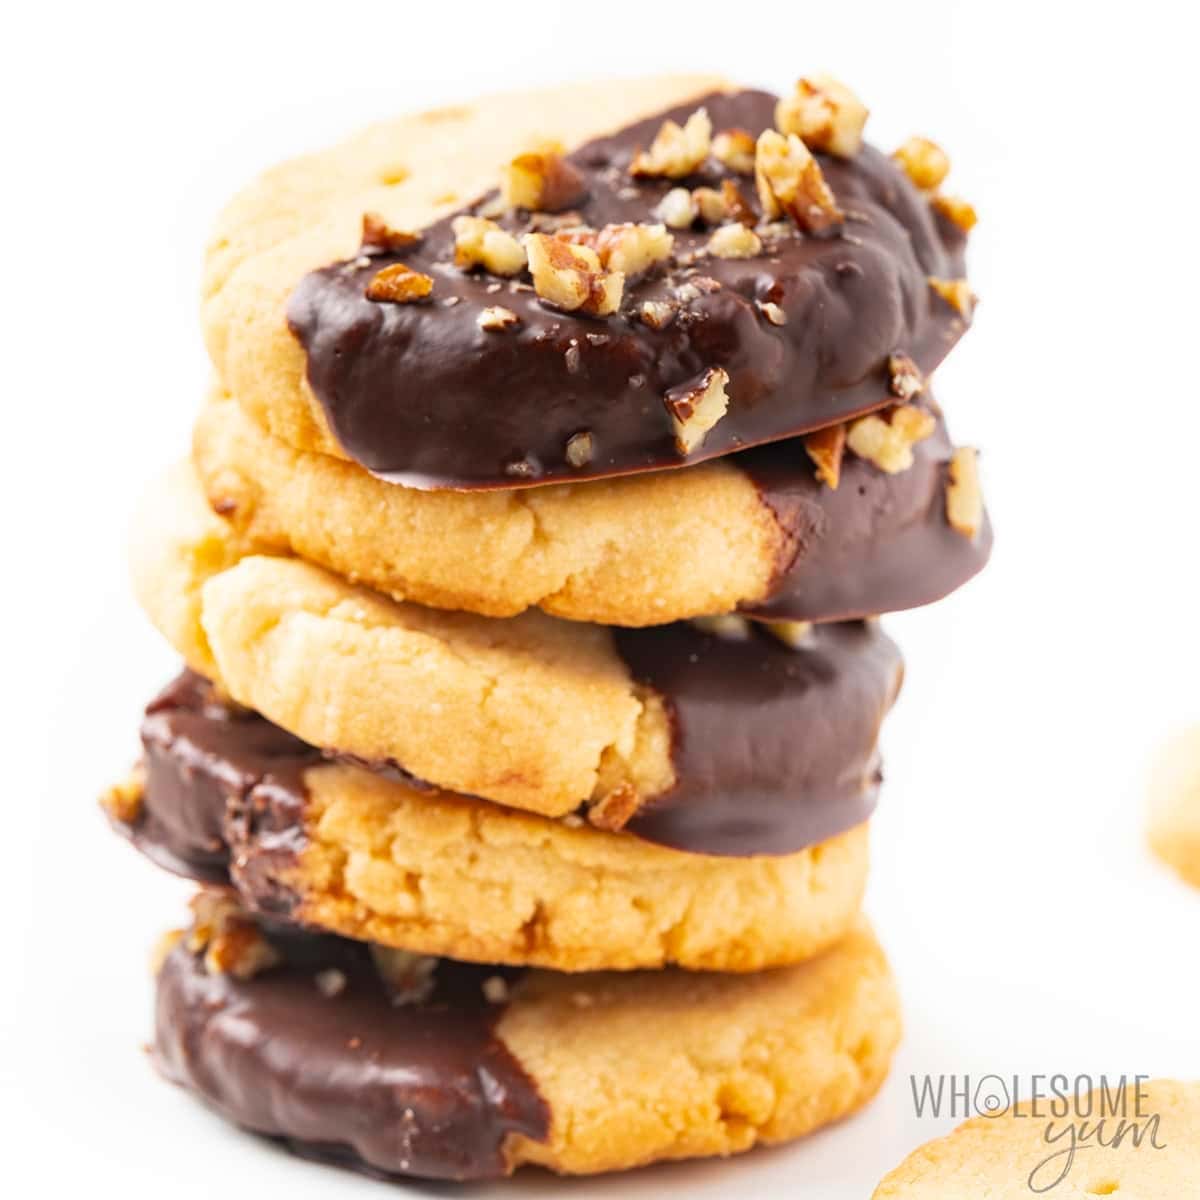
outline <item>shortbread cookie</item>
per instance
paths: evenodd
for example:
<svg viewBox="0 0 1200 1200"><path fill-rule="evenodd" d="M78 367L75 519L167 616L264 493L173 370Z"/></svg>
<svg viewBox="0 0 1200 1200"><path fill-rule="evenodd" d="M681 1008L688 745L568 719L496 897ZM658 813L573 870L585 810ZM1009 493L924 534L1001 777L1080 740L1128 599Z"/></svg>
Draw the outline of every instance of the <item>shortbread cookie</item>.
<svg viewBox="0 0 1200 1200"><path fill-rule="evenodd" d="M386 483L340 458L297 450L262 430L233 399L215 392L195 427L194 462L210 503L246 536L272 551L292 552L402 600L501 617L532 607L577 620L637 627L733 610L769 612L779 619L837 621L898 610L938 600L980 570L990 553L991 532L980 500L975 522L951 524L948 506L954 450L936 412L923 404L908 404L912 443L900 435L902 419L894 416L897 460L865 441L882 419L864 417L820 463L795 439L689 468L580 485L552 485L519 491L429 492Z"/></svg>
<svg viewBox="0 0 1200 1200"><path fill-rule="evenodd" d="M694 968L745 971L800 961L830 946L854 922L867 871L867 829L861 825L795 852L773 857L731 858L670 850L630 834L592 829L576 818L557 821L427 789L353 765L333 762L254 714L223 701L206 681L186 673L149 706L142 730L144 761L135 777L105 798L114 826L162 866L203 882L233 883L246 907L266 916L406 949L474 961L543 966L559 970L628 969L675 963Z"/></svg>
<svg viewBox="0 0 1200 1200"><path fill-rule="evenodd" d="M1164 749L1155 765L1151 778L1148 829L1150 843L1155 853L1190 883L1200 887L1200 727L1193 727L1176 736Z"/></svg>
<svg viewBox="0 0 1200 1200"><path fill-rule="evenodd" d="M159 969L154 1057L164 1076L194 1091L237 1125L284 1140L300 1153L378 1174L459 1179L499 1177L528 1162L570 1175L620 1170L662 1160L729 1154L802 1136L859 1108L878 1090L901 1032L896 991L886 960L865 923L823 956L800 966L740 976L675 971L570 975L541 971L522 973L374 952L363 944L312 935L260 931L211 896L197 905L197 922L167 953Z"/></svg>
<svg viewBox="0 0 1200 1200"><path fill-rule="evenodd" d="M1137 1083L1132 1077L1123 1090L1115 1087L1063 1100L1061 1108L1051 1109L1052 1100L1041 1100L1037 1112L1028 1103L999 1117L974 1117L948 1136L920 1147L878 1185L872 1200L1028 1200L1031 1195L1046 1194L1057 1200L1085 1200L1097 1196L1115 1196L1119 1200L1178 1200L1195 1196L1200 1172L1200 1084L1161 1080Z"/></svg>
<svg viewBox="0 0 1200 1200"><path fill-rule="evenodd" d="M877 798L877 732L901 682L901 662L895 646L874 623L760 628L736 619L719 635L685 623L636 631L562 621L533 610L504 621L398 603L297 559L254 554L227 565L246 543L231 532L231 546L220 546L223 521L207 510L186 470L147 501L135 558L135 584L149 616L195 669L220 684L229 696L318 748L393 767L438 787L557 817L588 804L590 821L683 848L734 854L779 853L811 844L866 820Z"/></svg>
<svg viewBox="0 0 1200 1200"><path fill-rule="evenodd" d="M833 81L806 80L782 100L761 91L707 91L669 79L612 88L589 121L575 120L593 93L576 88L477 101L448 122L409 120L267 176L222 219L204 314L209 346L222 381L263 426L300 449L344 455L390 481L431 488L514 487L675 467L813 430L911 397L964 331L972 308L961 261L970 208L932 195L948 165L940 151L891 158L861 142L866 111L848 90ZM475 198L484 164L495 181L516 149L531 150L506 166L504 190ZM394 188L380 185L408 157L418 166ZM449 192L471 200L451 214L437 200ZM620 132L579 143L606 125ZM546 138L571 143L566 158ZM310 198L296 182L318 180ZM262 220L266 234L244 229Z"/></svg>

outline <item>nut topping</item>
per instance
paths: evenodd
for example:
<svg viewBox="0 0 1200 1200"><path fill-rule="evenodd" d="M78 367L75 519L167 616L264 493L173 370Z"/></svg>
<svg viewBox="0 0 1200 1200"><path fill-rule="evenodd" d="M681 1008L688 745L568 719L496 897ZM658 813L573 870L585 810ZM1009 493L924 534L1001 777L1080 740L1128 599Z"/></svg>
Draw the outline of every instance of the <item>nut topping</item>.
<svg viewBox="0 0 1200 1200"><path fill-rule="evenodd" d="M694 618L690 623L701 632L730 641L747 641L751 635L751 624L746 618L733 614L720 615Z"/></svg>
<svg viewBox="0 0 1200 1200"><path fill-rule="evenodd" d="M429 998L433 991L435 983L434 975L438 962L436 957L421 955L397 948L371 943L369 947L371 957L390 1001L395 1006L418 1004Z"/></svg>
<svg viewBox="0 0 1200 1200"><path fill-rule="evenodd" d="M383 252L394 253L411 247L421 241L421 235L410 231L395 230L388 225L383 217L376 213L368 212L363 214L362 223L361 249L365 252Z"/></svg>
<svg viewBox="0 0 1200 1200"><path fill-rule="evenodd" d="M628 278L642 273L657 263L669 258L675 239L662 224L612 224L604 227L596 237L594 247L604 268L622 273Z"/></svg>
<svg viewBox="0 0 1200 1200"><path fill-rule="evenodd" d="M754 257L762 252L762 242L753 230L742 224L735 223L721 226L713 234L706 246L708 253L721 258L736 258L741 259Z"/></svg>
<svg viewBox="0 0 1200 1200"><path fill-rule="evenodd" d="M972 313L975 299L966 280L962 279L948 280L930 276L927 282L938 295L965 318L969 319Z"/></svg>
<svg viewBox="0 0 1200 1200"><path fill-rule="evenodd" d="M528 234L524 240L535 291L545 301L565 311L578 310L598 316L610 315L619 308L624 285L624 275L619 271L605 271L596 251L585 245L578 245L546 234Z"/></svg>
<svg viewBox="0 0 1200 1200"><path fill-rule="evenodd" d="M113 821L126 825L134 825L141 814L144 799L145 767L139 763L126 778L110 787L100 798L101 807Z"/></svg>
<svg viewBox="0 0 1200 1200"><path fill-rule="evenodd" d="M869 111L848 87L826 74L799 79L792 95L780 98L776 108L776 125L781 132L798 136L811 149L846 158L856 155L862 144L862 133Z"/></svg>
<svg viewBox="0 0 1200 1200"><path fill-rule="evenodd" d="M725 390L729 382L728 373L722 368L709 368L696 384L673 389L666 394L664 402L673 422L677 450L682 455L689 454L701 446L707 434L726 414L728 407L728 397Z"/></svg>
<svg viewBox="0 0 1200 1200"><path fill-rule="evenodd" d="M587 820L593 827L611 832L619 832L636 813L641 803L639 795L635 788L628 784L622 784L588 807L587 812Z"/></svg>
<svg viewBox="0 0 1200 1200"><path fill-rule="evenodd" d="M697 201L693 193L686 188L677 187L669 190L654 210L654 215L667 226L674 229L684 229L690 227L699 214Z"/></svg>
<svg viewBox="0 0 1200 1200"><path fill-rule="evenodd" d="M791 133L785 138L774 130L766 130L758 138L756 161L756 186L765 218L770 221L786 214L805 232L820 234L841 228L844 218L817 162L800 138Z"/></svg>
<svg viewBox="0 0 1200 1200"><path fill-rule="evenodd" d="M932 207L965 233L970 231L975 225L978 219L976 211L970 203L960 197L938 194L931 198Z"/></svg>
<svg viewBox="0 0 1200 1200"><path fill-rule="evenodd" d="M513 276L522 271L526 264L526 253L519 240L493 221L481 217L461 216L453 221L452 226L455 237L455 265L466 270L480 265L489 273L504 276Z"/></svg>
<svg viewBox="0 0 1200 1200"><path fill-rule="evenodd" d="M801 649L812 643L813 623L808 621L788 620L790 621L771 621L765 623L766 630L772 635L791 649Z"/></svg>
<svg viewBox="0 0 1200 1200"><path fill-rule="evenodd" d="M634 158L629 172L636 177L655 177L682 178L696 172L705 162L711 147L711 121L705 109L701 108L694 111L682 127L672 120L664 121L648 150L639 152Z"/></svg>
<svg viewBox="0 0 1200 1200"><path fill-rule="evenodd" d="M902 400L909 400L924 390L924 381L919 368L909 355L898 353L890 355L888 362L889 388L892 395Z"/></svg>
<svg viewBox="0 0 1200 1200"><path fill-rule="evenodd" d="M494 332L501 332L517 327L521 322L520 318L514 311L502 306L491 306L483 309L477 319L477 323L481 329Z"/></svg>
<svg viewBox="0 0 1200 1200"><path fill-rule="evenodd" d="M434 281L430 276L413 270L402 263L395 263L383 268L372 277L365 290L366 297L373 301L395 303L409 303L426 299L431 293Z"/></svg>
<svg viewBox="0 0 1200 1200"><path fill-rule="evenodd" d="M926 138L915 136L910 138L891 155L900 166L915 186L924 191L933 191L943 182L950 169L950 160L943 150L934 142Z"/></svg>
<svg viewBox="0 0 1200 1200"><path fill-rule="evenodd" d="M843 423L811 432L804 437L805 450L814 465L817 479L836 492L840 481L840 473L846 442L846 427Z"/></svg>
<svg viewBox="0 0 1200 1200"><path fill-rule="evenodd" d="M846 437L848 448L858 456L868 461L887 474L896 474L911 468L914 458L911 447L932 435L936 428L936 420L930 412L912 405L902 405L894 408L884 415L870 414L850 423Z"/></svg>
<svg viewBox="0 0 1200 1200"><path fill-rule="evenodd" d="M546 151L522 154L513 159L504 170L501 183L501 194L504 201L510 208L520 208L533 211L558 212L576 205L586 196L587 188L583 174L556 151Z"/></svg>
<svg viewBox="0 0 1200 1200"><path fill-rule="evenodd" d="M594 440L592 434L586 431L575 434L567 440L565 451L565 456L568 463L572 466L577 468L585 466L592 459L594 451Z"/></svg>
<svg viewBox="0 0 1200 1200"><path fill-rule="evenodd" d="M728 169L742 175L753 175L755 162L755 140L752 134L742 128L733 128L719 132L713 139L711 147L713 156Z"/></svg>
<svg viewBox="0 0 1200 1200"><path fill-rule="evenodd" d="M946 508L947 520L953 529L966 538L974 540L982 528L983 518L983 499L978 466L978 452L972 448L960 448L955 450L949 464L946 491Z"/></svg>
<svg viewBox="0 0 1200 1200"><path fill-rule="evenodd" d="M217 891L201 891L191 901L193 924L187 936L187 948L193 953L204 953L205 967L210 974L229 974L239 979L247 979L278 964L282 958L263 935L258 927L231 895Z"/></svg>

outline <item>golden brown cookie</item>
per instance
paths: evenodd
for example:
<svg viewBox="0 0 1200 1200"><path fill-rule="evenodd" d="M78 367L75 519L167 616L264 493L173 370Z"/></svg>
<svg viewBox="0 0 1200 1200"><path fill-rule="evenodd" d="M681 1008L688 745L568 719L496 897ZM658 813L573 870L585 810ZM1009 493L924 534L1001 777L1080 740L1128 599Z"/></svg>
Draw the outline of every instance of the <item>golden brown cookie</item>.
<svg viewBox="0 0 1200 1200"><path fill-rule="evenodd" d="M233 884L249 910L351 937L464 960L541 966L568 971L654 967L674 962L692 968L745 971L804 960L832 944L854 922L867 870L867 826L855 826L796 852L777 856L726 857L677 851L634 836L591 828L578 818L551 820L477 800L426 789L363 767L329 762L318 752L252 713L237 709L198 676L184 675L150 704L142 726L144 762L134 779L105 798L114 826L159 864L202 882Z"/></svg>
<svg viewBox="0 0 1200 1200"><path fill-rule="evenodd" d="M166 954L159 973L154 1057L166 1077L194 1091L239 1126L285 1139L300 1153L385 1175L465 1179L501 1176L528 1162L568 1175L621 1170L656 1161L729 1154L802 1136L859 1108L876 1092L885 1075L901 1029L896 992L886 960L865 923L818 959L796 967L739 976L671 971L569 976L540 970L524 974L372 952L361 943L272 931L264 935L217 898L197 903L197 921Z"/></svg>
<svg viewBox="0 0 1200 1200"><path fill-rule="evenodd" d="M1149 793L1148 834L1151 847L1161 860L1173 867L1185 880L1200 887L1200 727L1193 727L1175 736L1161 752L1152 772Z"/></svg>
<svg viewBox="0 0 1200 1200"><path fill-rule="evenodd" d="M734 610L764 610L781 619L847 620L938 600L984 566L992 538L982 507L973 529L955 529L947 513L953 447L938 416L927 407L907 406L920 416L913 444L897 443L898 461L862 440L881 418L867 417L851 431L831 476L797 439L689 468L572 486L565 484L513 491L427 492L382 481L345 459L299 450L265 432L229 397L214 390L196 425L193 460L210 504L242 533L272 551L293 553L403 601L509 617L533 606L574 620L641 626Z"/></svg>
<svg viewBox="0 0 1200 1200"><path fill-rule="evenodd" d="M685 624L627 631L558 620L534 610L504 621L398 603L300 560L259 553L204 506L186 469L147 500L135 562L135 583L147 613L193 668L216 682L232 697L313 746L372 764L396 767L434 786L557 817L587 806L589 820L609 829L626 828L675 847L735 854L788 852L861 823L873 809L879 777L876 744L879 726L899 687L902 666L896 648L874 623L763 629L742 622L720 635Z"/></svg>
<svg viewBox="0 0 1200 1200"><path fill-rule="evenodd" d="M1036 1112L1030 1102L998 1117L974 1117L949 1135L920 1147L878 1185L872 1200L1029 1200L1030 1195L1047 1194L1058 1200L1085 1200L1097 1196L1114 1196L1121 1200L1177 1200L1195 1195L1200 1172L1200 1084L1165 1080L1137 1083L1132 1077L1124 1090L1110 1087L1108 1101L1100 1090L1076 1098L1068 1094L1061 1109L1051 1109L1052 1099L1039 1100Z"/></svg>

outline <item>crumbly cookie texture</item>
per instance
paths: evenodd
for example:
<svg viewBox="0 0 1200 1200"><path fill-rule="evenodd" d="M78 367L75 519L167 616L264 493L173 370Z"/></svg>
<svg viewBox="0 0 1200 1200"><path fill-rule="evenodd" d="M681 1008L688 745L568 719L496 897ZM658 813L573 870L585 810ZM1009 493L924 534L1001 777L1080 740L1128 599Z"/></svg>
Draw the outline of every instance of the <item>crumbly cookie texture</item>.
<svg viewBox="0 0 1200 1200"><path fill-rule="evenodd" d="M1191 884L1200 887L1200 725L1181 732L1165 746L1153 768L1149 789L1148 836L1153 851Z"/></svg>
<svg viewBox="0 0 1200 1200"><path fill-rule="evenodd" d="M674 783L668 717L660 700L634 684L605 627L560 621L535 610L504 621L398 603L299 560L264 555L208 509L190 465L171 474L145 502L136 538L135 591L152 621L193 667L215 681L231 697L311 744L375 761L394 761L430 784L553 816L564 816L585 802L628 787L643 798L662 793Z"/></svg>
<svg viewBox="0 0 1200 1200"><path fill-rule="evenodd" d="M1107 1118L1100 1130L1101 1096L1098 1091L1060 1118L1022 1114L972 1118L948 1136L920 1147L879 1184L872 1200L1025 1200L1040 1192L1062 1200L1084 1200L1096 1196L1116 1196L1120 1200L1163 1200L1194 1195L1200 1171L1200 1084L1160 1080L1144 1083L1140 1101L1135 1099L1132 1083L1125 1096L1125 1110ZM1071 1163L1066 1162L1073 1130L1078 1145ZM1117 1136L1123 1119L1125 1134Z"/></svg>
<svg viewBox="0 0 1200 1200"><path fill-rule="evenodd" d="M363 213L376 213L390 229L417 230L486 191L514 157L548 143L577 144L638 118L725 85L720 78L698 75L654 77L501 95L377 124L336 147L279 165L235 198L219 219L207 254L202 321L209 352L224 383L265 427L294 446L344 456L304 383L304 355L283 319L286 298L299 279L309 271L355 255L361 242Z"/></svg>
<svg viewBox="0 0 1200 1200"><path fill-rule="evenodd" d="M866 825L788 856L733 859L678 852L634 838L521 813L474 799L420 791L350 766L325 766L308 771L304 848L279 879L298 898L293 918L347 937L465 960L539 966L561 971L650 968L673 964L695 969L744 972L803 961L832 945L854 923L865 883L869 847Z"/></svg>
<svg viewBox="0 0 1200 1200"><path fill-rule="evenodd" d="M506 618L533 606L573 620L628 625L647 625L723 611L762 599L793 548L749 477L724 462L710 462L687 471L516 491L428 492L386 483L340 458L297 450L261 428L232 399L215 389L197 422L193 445L195 466L210 504L251 540L273 551L295 554L403 600Z"/></svg>
<svg viewBox="0 0 1200 1200"><path fill-rule="evenodd" d="M861 921L842 941L819 958L795 967L749 975L674 972L572 976L539 972L522 980L497 1028L500 1037L533 1080L552 1113L547 1143L515 1137L508 1148L511 1163L533 1162L569 1174L620 1170L656 1161L728 1154L800 1137L861 1107L880 1088L900 1035L899 1002L886 959L867 925Z"/></svg>

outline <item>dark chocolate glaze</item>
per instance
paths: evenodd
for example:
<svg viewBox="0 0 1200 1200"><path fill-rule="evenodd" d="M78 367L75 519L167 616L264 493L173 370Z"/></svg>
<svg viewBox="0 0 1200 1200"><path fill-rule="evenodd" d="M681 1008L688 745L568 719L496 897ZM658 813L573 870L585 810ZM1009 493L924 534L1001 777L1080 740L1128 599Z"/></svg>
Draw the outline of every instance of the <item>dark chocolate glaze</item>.
<svg viewBox="0 0 1200 1200"><path fill-rule="evenodd" d="M890 403L885 363L893 352L908 353L927 374L942 360L964 330L964 320L928 286L928 277L962 277L964 237L932 212L927 201L888 157L867 145L851 160L817 156L847 221L841 234L823 238L804 236L790 226L765 239L766 253L754 259L723 259L700 253L711 230L676 231L673 259L641 280L627 281L621 313L603 320L545 307L524 281L504 281L453 267L452 216L427 227L420 245L398 254L375 254L313 271L299 283L288 304L288 324L307 355L307 378L336 439L350 457L384 479L422 488L507 488L676 467L805 432ZM773 124L775 97L763 91L710 94L584 145L569 158L587 176L588 196L577 208L579 222L598 228L610 223L655 221L652 210L672 186L717 185L731 174L713 160L689 180L631 180L626 169L637 150L649 144L665 117L681 121L704 104L716 130L740 126L756 135ZM668 390L691 383L711 367L724 367L731 375L729 411L689 457L679 456L663 398ZM428 303L393 304L367 300L364 289L379 268L399 260L435 279ZM519 330L486 332L476 324L482 308L501 304L521 317ZM634 315L647 300L671 303L678 312L666 327L655 331ZM593 458L579 469L565 461L566 441L584 430L593 436ZM719 287L680 301L677 289L697 278L717 281ZM518 234L530 229L530 213L501 217L501 224ZM783 327L770 323L756 305L776 303L788 317ZM743 194L757 213L753 180L734 176Z"/></svg>
<svg viewBox="0 0 1200 1200"><path fill-rule="evenodd" d="M891 476L847 451L836 491L819 482L800 442L783 442L750 450L731 460L750 477L787 535L788 554L765 600L742 607L747 615L772 619L842 621L908 609L942 599L980 571L990 556L993 534L988 520L973 540L953 530L946 517L947 470L954 449L940 420L935 434L913 446L914 462L910 469Z"/></svg>
<svg viewBox="0 0 1200 1200"><path fill-rule="evenodd" d="M481 985L488 976L514 977L512 972L440 960L433 995L424 1002L399 1006L391 1004L364 945L329 936L271 930L269 936L285 962L248 980L207 972L202 959L180 943L167 958L158 979L154 1059L167 1078L194 1091L236 1124L282 1140L301 1154L380 1175L462 1180L492 1178L509 1173L504 1148L510 1134L545 1140L551 1116L535 1085L494 1032L505 1006L486 1003ZM347 986L329 997L317 988L315 974L329 968L343 972Z"/></svg>
<svg viewBox="0 0 1200 1200"><path fill-rule="evenodd" d="M795 650L753 626L748 642L721 638L684 623L655 629L614 630L617 646L635 679L664 696L672 718L676 786L637 813L625 828L647 840L707 854L745 855L789 853L819 843L868 819L876 804L881 776L876 745L880 725L899 690L904 668L897 647L873 622L815 626L805 647Z"/></svg>
<svg viewBox="0 0 1200 1200"><path fill-rule="evenodd" d="M303 816L306 799L304 771L324 761L322 753L258 715L220 698L209 681L186 670L148 706L142 727L146 780L142 810L134 827L119 826L143 852L167 869L202 882L233 882L258 912L287 915L296 900L281 880L305 842Z"/></svg>

